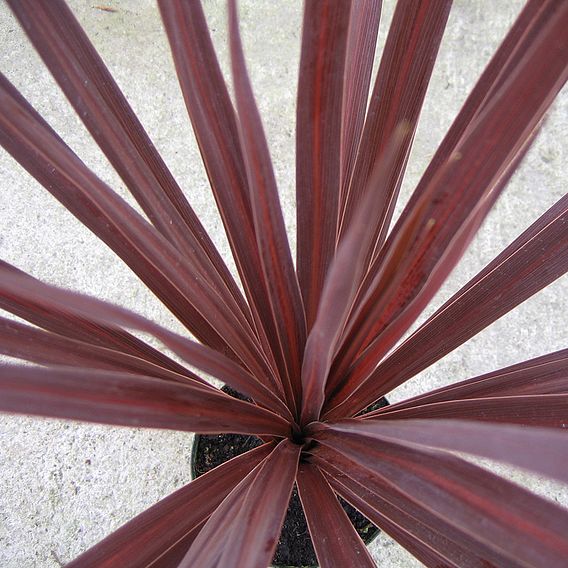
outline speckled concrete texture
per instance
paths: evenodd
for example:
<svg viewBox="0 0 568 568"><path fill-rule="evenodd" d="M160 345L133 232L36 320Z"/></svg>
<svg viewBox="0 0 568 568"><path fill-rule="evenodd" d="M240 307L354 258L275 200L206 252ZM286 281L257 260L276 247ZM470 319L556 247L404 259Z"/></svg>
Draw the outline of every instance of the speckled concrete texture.
<svg viewBox="0 0 568 568"><path fill-rule="evenodd" d="M58 567L65 563L142 510L188 481L192 436L175 432L116 428L24 417L0 416L0 566L7 568ZM74 1L70 4L227 260L228 249L189 125L157 9L151 0ZM66 211L6 154L0 151L0 256L39 278L124 305L179 331L174 319L115 256ZM294 143L295 101L302 4L297 0L283 2L250 0L241 3L242 31L254 85L272 153L293 248L294 243ZM452 12L418 130L402 197L406 199L475 81L524 2L518 0L457 0ZM568 91L563 90L539 138L462 261L427 310L428 315L567 191L563 167L568 161ZM567 346L568 280L564 277L392 394L392 401ZM93 142L27 41L4 2L0 6L0 68L93 170L130 201L122 184ZM379 566L407 568L420 565L387 536L381 536L371 547ZM533 476L490 465L547 497L568 505L567 488ZM224 1L204 1L212 31L225 71L227 60ZM382 44L395 2L385 2L381 33Z"/></svg>

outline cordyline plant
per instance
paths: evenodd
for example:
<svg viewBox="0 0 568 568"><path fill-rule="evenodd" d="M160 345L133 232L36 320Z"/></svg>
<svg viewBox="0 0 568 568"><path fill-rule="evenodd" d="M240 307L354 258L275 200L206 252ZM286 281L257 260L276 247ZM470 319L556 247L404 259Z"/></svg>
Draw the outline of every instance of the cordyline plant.
<svg viewBox="0 0 568 568"><path fill-rule="evenodd" d="M371 79L381 0L330 0L305 3L297 107L297 266L289 249L270 156L245 66L234 1L229 1L229 32L234 101L228 96L199 1L163 0L158 1L183 94L244 291L240 289L108 71L63 0L7 0L11 8L68 99L147 216L147 221L92 173L4 76L0 82L0 141L7 151L59 201L115 252L177 317L194 339L177 334L125 309L43 283L4 262L0 268L0 307L32 324L0 318L1 352L39 365L4 364L0 368L0 408L5 411L128 426L259 436L263 445L219 466L143 512L70 564L79 567L266 567L272 559L293 487L297 487L319 564L324 567L367 567L375 564L335 496L341 496L428 566L566 566L568 555L568 511L459 457L456 452L497 460L567 482L568 349L556 352L369 412L370 405L460 345L568 270L568 196L561 199L404 341L398 343L454 267L534 139L549 106L568 77L568 1L529 0L463 106L398 220L389 228L424 97L450 9L451 0L405 0L397 4L374 86ZM231 397L132 333L149 333L193 368L216 378L251 399L251 403Z"/></svg>

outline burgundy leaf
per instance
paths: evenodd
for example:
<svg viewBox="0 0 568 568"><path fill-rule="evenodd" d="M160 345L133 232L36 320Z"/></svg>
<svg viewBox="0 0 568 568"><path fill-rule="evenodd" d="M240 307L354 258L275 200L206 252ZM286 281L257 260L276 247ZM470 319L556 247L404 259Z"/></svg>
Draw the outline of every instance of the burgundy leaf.
<svg viewBox="0 0 568 568"><path fill-rule="evenodd" d="M266 444L231 460L210 471L173 493L131 520L93 547L68 564L69 568L138 568L142 566L162 567L164 563L164 555L181 540L186 547L181 557L185 554L202 525L231 490L255 467L269 454L271 444Z"/></svg>
<svg viewBox="0 0 568 568"><path fill-rule="evenodd" d="M568 394L568 350L565 349L477 377L446 386L383 408L383 412L387 413L419 405L448 401L496 396L508 396L554 394ZM371 416L376 413L370 413L366 416Z"/></svg>
<svg viewBox="0 0 568 568"><path fill-rule="evenodd" d="M510 559L512 565L540 567L545 566L563 568L568 552L568 511L517 486L481 468L450 454L421 447L407 447L387 441L338 432L328 428L316 435L318 442L342 453L428 509L438 517L471 536L496 552Z"/></svg>
<svg viewBox="0 0 568 568"><path fill-rule="evenodd" d="M358 151L364 124L367 107L370 84L382 6L382 0L360 0L351 4L351 10L347 42L346 61L344 73L344 84L342 111L341 150L341 187L339 211L343 210L351 177Z"/></svg>
<svg viewBox="0 0 568 568"><path fill-rule="evenodd" d="M161 271L148 262L130 239L122 238L124 231L132 232L137 228L152 237L166 251L180 255L131 208L115 194L92 173L65 144L4 76L0 75L0 144L86 226L113 250L158 296L164 303L200 340L221 350L226 348L225 343L206 321L171 283L165 279ZM102 217L105 213L114 219L114 227L109 227L109 220ZM108 202L97 204L95 200L97 195Z"/></svg>
<svg viewBox="0 0 568 568"><path fill-rule="evenodd" d="M369 507L368 503L372 498L366 490L361 486L363 498L359 498L357 494L350 491L332 479L328 479L330 484L337 494L347 501L353 506L360 509L362 513L376 524L380 524L381 528L409 552L426 567L437 568L441 567L448 568L482 567L484 563L477 558L469 555L451 542L436 534L432 536L433 531L425 530L426 535L422 534L420 530L415 528L418 523L407 520L404 513L399 510L387 517ZM395 518L403 525L410 525L412 529L403 528L390 518ZM434 541L442 552L438 552L429 541ZM382 508L389 511L389 506L381 503ZM422 540L413 535L420 534Z"/></svg>
<svg viewBox="0 0 568 568"><path fill-rule="evenodd" d="M28 0L11 0L10 7L79 116L151 221L166 238L182 252L200 274L224 297L230 293L243 314L250 318L250 312L230 273L203 227L102 60L66 4L63 0L38 3Z"/></svg>
<svg viewBox="0 0 568 568"><path fill-rule="evenodd" d="M465 133L475 124L475 120L497 92L499 88L509 76L525 53L530 47L534 35L541 32L542 25L550 14L556 10L558 6L556 0L527 0L521 11L499 47L484 70L440 145L424 174L416 190L411 197L407 207L413 206L419 199L423 191L437 174L440 167L452 156Z"/></svg>
<svg viewBox="0 0 568 568"><path fill-rule="evenodd" d="M193 542L205 524L202 523L187 534L174 545L152 562L145 568L177 568Z"/></svg>
<svg viewBox="0 0 568 568"><path fill-rule="evenodd" d="M298 277L303 297L309 331L315 319L320 296L327 271L335 252L341 173L341 142L343 82L351 4L351 0L331 0L326 2L305 2L304 11L297 108L296 149L297 253L297 265Z"/></svg>
<svg viewBox="0 0 568 568"><path fill-rule="evenodd" d="M412 234L415 240L420 233L432 246L438 243L443 233L440 223L450 219L448 215L452 212L457 215L451 218L452 229L458 229L475 210L480 195L488 195L508 163L523 145L523 141L535 129L555 95L564 83L568 74L566 54L568 47L562 30L567 18L565 7L557 5L555 9L542 15L537 29L526 43L523 56L514 60L514 65L508 65L508 79L499 86L464 134L453 152L431 177L427 186L418 190L420 197L406 209L394 231L394 241L399 238L409 243ZM539 77L533 71L544 69ZM444 223L444 230L450 229L449 223ZM417 221L420 225L419 230L414 226ZM448 186L445 191L440 189L444 185ZM407 239L400 237L406 232ZM465 194L470 199L461 199Z"/></svg>
<svg viewBox="0 0 568 568"><path fill-rule="evenodd" d="M61 365L65 366L93 368L129 372L133 374L145 375L166 380L185 383L192 380L190 370L184 376L134 356L98 346L71 339L0 317L0 353L16 358L22 359L45 365ZM195 380L204 386L208 384L195 376Z"/></svg>
<svg viewBox="0 0 568 568"><path fill-rule="evenodd" d="M350 401L349 407L361 409L430 365L463 343L503 315L568 271L568 236L565 227L568 217L568 196L564 196L555 204L476 276L440 308L372 373L365 384ZM333 412L333 416L345 415L339 405Z"/></svg>
<svg viewBox="0 0 568 568"><path fill-rule="evenodd" d="M416 314L416 310L410 310L402 319L395 320L375 337L353 362L344 358L344 353L351 346L347 341L343 345L343 349L338 356L338 362L335 366L333 374L328 386L328 394L334 391L340 382L359 385L375 368L384 355L396 342L399 338L401 331ZM495 191L482 205L478 213L474 215L470 223L470 227L478 226L492 207L501 191L506 185L525 155L539 131L538 127L527 139L524 145L514 159L508 166L497 183ZM354 313L360 307L371 279L372 269L367 274L359 290L358 296L355 301ZM469 234L465 232L458 237L455 244L458 251L464 250L469 241ZM345 375L340 374L351 364ZM380 264L382 258L380 254L376 263ZM348 336L346 331L343 336Z"/></svg>
<svg viewBox="0 0 568 568"><path fill-rule="evenodd" d="M294 408L300 401L301 395L297 378L300 374L306 333L304 311L297 279L290 251L275 178L261 120L248 76L238 26L238 16L235 0L229 4L229 29L234 88L237 105L241 143L246 164L255 229L266 285L269 295L273 318L287 372L285 385L290 403Z"/></svg>
<svg viewBox="0 0 568 568"><path fill-rule="evenodd" d="M324 401L326 382L338 341L344 328L360 283L366 271L365 251L371 251L374 243L373 222L382 201L382 189L388 180L388 176L394 161L408 131L406 124L401 124L394 133L391 141L371 177L352 224L339 245L328 272L320 300L316 319L308 337L302 370L302 423L308 423L317 419Z"/></svg>
<svg viewBox="0 0 568 568"><path fill-rule="evenodd" d="M145 318L117 306L87 296L56 288L11 272L6 272L0 268L0 297L16 298L19 303L38 303L49 310L54 309L68 316L85 318L108 325L130 327L153 335L161 341L174 352L189 363L225 382L234 388L254 398L260 403L291 418L289 410L273 392L231 360L220 353L167 330Z"/></svg>
<svg viewBox="0 0 568 568"><path fill-rule="evenodd" d="M362 420L348 420L339 422L329 426L335 432L355 433L366 439L424 446L473 454L503 462L567 482L566 457L568 453L568 438L564 432L541 428L523 428L499 424L483 424L461 420L434 420L430 419L406 420L402 413L408 411L400 411L397 421L382 420L378 417ZM557 425L561 428L568 428L568 414L566 400L563 409L565 423ZM533 411L531 402L526 401L525 411L529 416ZM502 407L508 406L509 402L503 401ZM530 416L523 423L530 424Z"/></svg>
<svg viewBox="0 0 568 568"><path fill-rule="evenodd" d="M446 520L438 517L418 501L412 500L405 493L361 466L338 453L325 448L312 458L314 462L325 474L333 489L375 524L391 536L427 566L434 568L444 566L463 568L485 568L489 566L521 566L492 550L467 532L458 529Z"/></svg>
<svg viewBox="0 0 568 568"><path fill-rule="evenodd" d="M16 296L9 297L0 294L0 308L9 312L37 326L72 339L76 339L94 345L101 346L138 357L164 368L192 378L197 378L194 374L156 349L134 336L119 328L101 325L85 318L70 316L52 305L47 309L42 304L42 298L40 294L34 302L30 298L20 302ZM19 275L37 283L38 281L29 275L0 259L0 271Z"/></svg>
<svg viewBox="0 0 568 568"><path fill-rule="evenodd" d="M241 566L263 568L270 562L274 554L288 507L298 468L298 464L302 447L288 440L283 440L265 461L257 476L243 500L229 537L225 545L225 549L219 564L228 568Z"/></svg>
<svg viewBox="0 0 568 568"><path fill-rule="evenodd" d="M439 169L450 159L467 130L471 128L480 112L496 92L498 87L503 81L512 72L525 51L530 47L532 35L539 32L547 12L555 9L554 0L528 0L508 33L482 74L439 147L424 174L418 186L412 195L407 206L407 210L415 206L426 187L436 176ZM367 290L382 261L381 254L373 261L364 289Z"/></svg>
<svg viewBox="0 0 568 568"><path fill-rule="evenodd" d="M436 403L419 405L385 414L384 419L435 418L452 418L537 426L564 428L568 422L568 394L547 394L543 395L511 396L500 396L446 401Z"/></svg>
<svg viewBox="0 0 568 568"><path fill-rule="evenodd" d="M200 2L185 2L181 0L159 0L158 4L168 37L180 85L213 192L253 316L262 343L275 358L281 375L285 377L285 363L279 358L280 348L272 319L268 292L264 284L262 265L259 253L248 189L245 165L240 144L236 118L213 46Z"/></svg>
<svg viewBox="0 0 568 568"><path fill-rule="evenodd" d="M136 427L159 428L206 433L226 432L264 435L287 436L290 430L289 422L267 410L200 385L170 383L157 379L116 372L86 369L21 367L3 364L0 368L0 411L14 412L108 424Z"/></svg>
<svg viewBox="0 0 568 568"><path fill-rule="evenodd" d="M218 565L228 568L233 567L264 568L269 564L276 547L296 475L301 446L284 439L260 465L235 488L217 509L203 529L181 564L179 568Z"/></svg>
<svg viewBox="0 0 568 568"><path fill-rule="evenodd" d="M397 3L372 94L357 159L349 186L342 220L341 235L345 234L354 218L354 214L374 169L400 122L408 124L410 134L399 148L386 184L381 190L383 194L382 206L374 222L374 241L378 249L382 246L390 223L423 103L451 6L452 0L412 0ZM373 253L373 249L366 254L365 262L369 265Z"/></svg>
<svg viewBox="0 0 568 568"><path fill-rule="evenodd" d="M193 566L218 566L220 557L224 550L228 535L231 533L232 525L248 489L256 477L261 467L260 463L237 485L231 491L214 511L180 562L179 568L189 568Z"/></svg>
<svg viewBox="0 0 568 568"><path fill-rule="evenodd" d="M473 125L465 132L455 150L440 167L416 200L406 208L389 238L380 267L352 327L353 332L344 338L348 348L343 355L343 361L353 360L356 353L373 341L382 343L379 348L375 345L369 367L377 363L402 335L439 288L446 276L455 265L503 186L502 177L510 172L510 166L526 148L550 104L568 76L568 41L564 32L568 23L568 5L556 4L555 8L542 16L538 30L532 35L522 58L516 60L508 78L479 113Z"/></svg>
<svg viewBox="0 0 568 568"><path fill-rule="evenodd" d="M355 568L372 568L376 566L367 549L338 500L331 488L316 466L304 463L300 464L297 481L298 491L319 564L323 568L340 568L348 566Z"/></svg>
<svg viewBox="0 0 568 568"><path fill-rule="evenodd" d="M145 130L65 1L7 0L10 7L76 112L145 213L141 215L102 181L75 154L7 79L0 74L0 144L82 223L114 251L192 334L187 338L119 306L44 284L0 260L0 307L30 324L0 316L0 355L25 360L25 365L0 364L0 411L124 426L258 437L264 445L222 465L137 516L69 565L114 568L265 568L273 557L295 482L319 564L325 568L375 565L340 503L342 497L429 567L565 568L568 555L568 510L470 462L475 458L492 460L567 482L568 348L366 413L366 408L568 271L568 196L560 200L398 347L399 342L456 265L536 137L552 102L568 78L568 3L551 0L528 0L443 140L398 221L388 235L421 110L452 0L409 0L397 3L373 91L369 93L382 0L314 0L304 3L296 122L297 267L290 251L270 153L247 70L239 28L236 0L228 1L233 100L224 81L200 0L157 0L181 89L242 285L240 289ZM233 398L197 375L198 371L221 381L246 397ZM134 336L156 339L176 361Z"/></svg>
<svg viewBox="0 0 568 568"><path fill-rule="evenodd" d="M239 310L231 310L221 297L193 270L175 248L171 245L137 213L89 170L8 82L2 77L0 83L0 105L3 111L0 117L0 143L58 199L123 258L136 273L149 285L180 320L203 342L222 350L225 345L259 377L270 376L268 368L251 329Z"/></svg>

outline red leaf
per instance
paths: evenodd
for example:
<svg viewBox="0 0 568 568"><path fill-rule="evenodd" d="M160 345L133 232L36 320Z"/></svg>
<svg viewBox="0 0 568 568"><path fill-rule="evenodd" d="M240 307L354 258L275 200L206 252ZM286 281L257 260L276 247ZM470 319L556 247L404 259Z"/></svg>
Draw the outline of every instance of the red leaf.
<svg viewBox="0 0 568 568"><path fill-rule="evenodd" d="M347 199L343 213L341 235L345 234L354 219L354 214L377 163L394 134L398 125L403 122L409 126L410 134L399 148L386 184L381 190L383 194L382 207L373 223L373 239L378 250L383 244L392 216L421 110L451 6L451 0L408 0L397 3L375 83L353 174L348 189ZM373 249L366 254L365 262L368 267L373 255Z"/></svg>
<svg viewBox="0 0 568 568"><path fill-rule="evenodd" d="M381 265L358 313L353 319L352 332L344 338L346 348L341 357L343 371L361 349L374 342L372 352L367 351L366 368L369 372L398 340L433 296L462 253L503 186L503 177L510 175L511 166L526 149L554 97L568 77L568 41L564 32L568 23L568 5L555 3L549 10L540 15L534 31L527 39L523 54L507 67L510 76L492 95L456 144L454 151L429 179L427 184L417 188L419 196L408 205L392 232L381 259Z"/></svg>
<svg viewBox="0 0 568 568"><path fill-rule="evenodd" d="M344 208L350 181L358 151L366 115L370 84L382 6L382 0L360 0L351 4L351 9L348 33L344 82L342 113L341 148L341 175L340 212Z"/></svg>
<svg viewBox="0 0 568 568"><path fill-rule="evenodd" d="M544 395L512 396L500 396L446 401L429 404L418 405L384 414L384 419L437 418L452 418L537 426L543 426L563 428L568 424L568 394L546 394Z"/></svg>
<svg viewBox="0 0 568 568"><path fill-rule="evenodd" d="M233 522L233 528L220 561L220 565L228 568L241 566L263 568L268 564L273 557L290 500L302 447L284 439L265 461L257 476L243 500L238 515Z"/></svg>
<svg viewBox="0 0 568 568"><path fill-rule="evenodd" d="M336 389L339 382L358 386L363 383L368 376L376 367L387 351L398 341L400 332L417 313L417 309L411 310L401 319L395 320L375 337L353 362L346 358L343 354L351 348L349 343L344 342L343 348L338 355L338 362L335 366L329 386L329 393ZM506 169L496 186L493 196L487 199L473 219L470 225L472 227L481 222L494 203L502 188L506 187L510 178L530 147L538 132L537 128L527 140L524 146ZM372 268L367 274L361 286L355 304L358 307L353 310L357 314L357 308L361 308L361 302L364 297L373 273ZM465 250L469 238L467 233L463 233L456 241L456 250ZM349 363L353 363L344 376L340 374L347 369ZM382 256L376 259L376 264L380 264Z"/></svg>
<svg viewBox="0 0 568 568"><path fill-rule="evenodd" d="M461 420L404 419L402 412L391 415L401 419L394 421L381 419L377 416L371 419L342 421L329 426L335 432L355 433L365 439L431 447L441 449L467 453L503 462L567 482L566 457L568 453L568 437L564 432L545 428L530 428L497 424L486 424ZM559 428L568 428L568 406L564 403L563 410L565 421ZM533 412L531 402L527 401L524 411L529 415ZM523 424L531 422L528 418Z"/></svg>
<svg viewBox="0 0 568 568"><path fill-rule="evenodd" d="M285 364L279 357L280 351L272 319L269 298L264 282L248 189L245 166L240 145L236 118L214 49L200 2L185 2L181 0L159 0L158 4L169 40L180 85L213 192L254 319L258 334L266 352L274 355L281 376L285 376Z"/></svg>
<svg viewBox="0 0 568 568"><path fill-rule="evenodd" d="M309 464L300 464L297 481L298 491L319 564L323 568L341 568L349 566L355 568L372 568L376 566L367 549L329 485L316 466Z"/></svg>
<svg viewBox="0 0 568 568"><path fill-rule="evenodd" d="M305 2L297 106L296 153L297 249L297 271L303 298L309 332L314 321L325 276L335 251L341 167L341 129L344 69L351 4L351 0L332 0L325 2Z"/></svg>
<svg viewBox="0 0 568 568"><path fill-rule="evenodd" d="M528 0L518 17L489 63L483 72L435 154L415 191L407 204L407 209L415 206L424 190L438 174L439 169L450 159L467 131L475 125L475 121L507 77L513 72L519 60L530 46L533 34L538 34L546 15L555 9L554 1ZM365 289L367 289L380 266L382 260L380 256L374 260L369 273ZM505 185L509 175L504 175L501 184Z"/></svg>
<svg viewBox="0 0 568 568"><path fill-rule="evenodd" d="M374 440L358 435L334 432L330 428L316 435L317 441L338 451L367 469L373 474L427 508L438 517L478 540L485 546L506 557L515 565L541 567L563 567L568 556L568 511L517 486L479 467L447 453L418 447L409 448L391 442Z"/></svg>
<svg viewBox="0 0 568 568"><path fill-rule="evenodd" d="M261 120L248 76L239 31L236 5L233 0L229 5L229 33L234 86L238 112L240 137L246 166L257 241L272 311L272 316L278 335L282 358L286 363L285 387L287 387L288 401L292 408L299 405L301 397L300 385L297 379L301 371L301 363L306 334L304 310L290 250L270 156Z"/></svg>
<svg viewBox="0 0 568 568"><path fill-rule="evenodd" d="M32 279L10 272L6 272L0 268L0 297L16 298L19 303L35 304L49 311L62 312L68 319L77 317L108 325L130 327L154 335L175 353L192 365L218 378L243 393L255 398L258 402L291 418L289 410L273 392L235 363L222 354L163 328L147 319L117 306L92 298L53 287Z"/></svg>
<svg viewBox="0 0 568 568"><path fill-rule="evenodd" d="M237 309L233 310L188 264L178 251L124 201L86 167L5 78L0 77L0 105L3 111L0 117L0 143L61 202L101 239L111 246L189 329L205 343L234 354L259 377L271 376L271 370L266 362L251 328Z"/></svg>
<svg viewBox="0 0 568 568"><path fill-rule="evenodd" d="M489 566L521 566L495 552L471 535L455 527L448 521L437 516L418 501L414 500L391 484L338 453L327 448L311 458L325 474L333 489L375 524L391 536L416 557L427 566L434 568L446 567L465 568L485 568Z"/></svg>
<svg viewBox="0 0 568 568"><path fill-rule="evenodd" d="M155 561L146 568L177 568L193 542L205 524L203 523L194 529L170 548Z"/></svg>
<svg viewBox="0 0 568 568"><path fill-rule="evenodd" d="M71 11L63 0L38 3L31 0L12 0L8 3L33 44L81 119L155 227L189 260L197 271L227 300L230 294L243 314L250 320L250 311L224 262L157 151L116 83Z"/></svg>
<svg viewBox="0 0 568 568"><path fill-rule="evenodd" d="M503 83L513 71L531 44L534 35L541 32L542 22L546 21L547 13L553 12L557 7L555 0L528 0L497 50L484 70L440 145L422 178L417 189L411 197L408 206L414 206L420 197L421 193L436 176L439 169L453 154L465 133L474 125L482 110L486 107Z"/></svg>
<svg viewBox="0 0 568 568"><path fill-rule="evenodd" d="M68 564L69 568L136 568L149 565L163 567L164 555L181 540L186 547L181 557L183 557L205 521L238 482L269 454L270 444L266 444L226 462L173 493L131 520L93 547ZM150 564L156 561L160 563Z"/></svg>
<svg viewBox="0 0 568 568"><path fill-rule="evenodd" d="M321 296L316 319L308 337L302 369L302 422L307 423L318 419L324 400L326 383L337 344L349 315L360 283L367 268L365 261L365 251L371 252L374 242L373 222L382 201L382 191L400 148L408 131L407 126L403 123L395 132L391 141L369 180L368 186L349 229L338 246L336 254L330 266Z"/></svg>
<svg viewBox="0 0 568 568"><path fill-rule="evenodd" d="M186 383L191 380L189 370L186 375L181 375L131 355L102 347L70 339L4 318L0 316L0 353L8 356L46 365L61 365L65 366L102 369L127 372L138 375L144 375L165 380ZM208 384L195 376L196 381L203 386Z"/></svg>
<svg viewBox="0 0 568 568"><path fill-rule="evenodd" d="M265 568L270 562L277 544L281 526L285 516L297 471L301 447L287 440L283 440L262 463L233 490L211 517L178 568L187 568L198 566L220 565L226 568L236 567Z"/></svg>
<svg viewBox="0 0 568 568"><path fill-rule="evenodd" d="M568 236L565 226L568 215L568 196L564 196L476 276L440 308L371 374L365 384L348 403L349 407L361 409L430 365L466 341L484 328L568 271ZM346 411L339 406L333 410L333 416L339 416Z"/></svg>
<svg viewBox="0 0 568 568"><path fill-rule="evenodd" d="M390 412L420 405L438 402L495 396L508 396L554 394L568 394L568 349L565 349L474 378L455 383L383 408L385 414ZM374 415L370 413L366 416Z"/></svg>
<svg viewBox="0 0 568 568"><path fill-rule="evenodd" d="M139 427L170 429L203 433L238 433L264 435L289 436L290 423L275 414L252 404L238 400L222 392L198 385L190 384L167 383L159 379L115 372L85 369L21 367L1 365L0 370L0 410L5 411L108 424Z"/></svg>
<svg viewBox="0 0 568 568"><path fill-rule="evenodd" d="M136 337L119 328L101 325L85 318L72 317L52 304L48 310L41 306L42 300L40 295L35 302L28 298L24 301L19 301L17 297L13 296L9 298L0 294L0 308L17 316L37 326L60 335L85 342L94 345L101 346L138 357L164 368L189 377L197 379L195 375L173 360ZM16 274L27 279L31 282L39 283L34 278L0 259L0 272Z"/></svg>

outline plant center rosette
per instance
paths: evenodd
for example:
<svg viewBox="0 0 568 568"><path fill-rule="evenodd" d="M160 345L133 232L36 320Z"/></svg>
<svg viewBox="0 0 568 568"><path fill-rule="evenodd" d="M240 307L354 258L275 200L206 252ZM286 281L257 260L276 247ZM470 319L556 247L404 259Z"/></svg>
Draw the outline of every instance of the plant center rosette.
<svg viewBox="0 0 568 568"><path fill-rule="evenodd" d="M294 487L272 563L275 568L291 568L299 567L314 568L318 565L315 551L311 540L307 523L296 488ZM195 479L225 462L246 452L262 445L262 440L256 436L233 434L220 434L218 435L196 435L192 451L191 465L192 469L192 478ZM340 498L341 505L363 541L368 545L381 532L375 525L344 500ZM309 451L312 444L307 444L296 436L295 441L303 446L302 460L309 460ZM248 399L229 387L225 386L221 389L228 394L241 400ZM387 405L388 401L385 398L368 408L366 413Z"/></svg>

